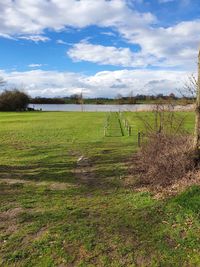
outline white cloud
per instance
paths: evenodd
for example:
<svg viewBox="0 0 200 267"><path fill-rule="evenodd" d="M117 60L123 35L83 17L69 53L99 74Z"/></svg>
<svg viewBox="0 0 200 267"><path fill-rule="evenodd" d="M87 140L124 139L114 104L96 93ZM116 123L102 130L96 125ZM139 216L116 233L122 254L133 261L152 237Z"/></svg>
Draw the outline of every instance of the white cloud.
<svg viewBox="0 0 200 267"><path fill-rule="evenodd" d="M64 45L69 44L61 39L59 39L55 41L57 42L55 43L59 44L63 44Z"/></svg>
<svg viewBox="0 0 200 267"><path fill-rule="evenodd" d="M101 45L93 45L85 42L81 42L81 43L76 44L67 52L68 56L72 58L75 61L88 61L101 64L104 65L108 64L110 65L114 65L127 66L131 57L131 53L129 49L124 49L112 47L105 47Z"/></svg>
<svg viewBox="0 0 200 267"><path fill-rule="evenodd" d="M162 4L163 3L167 3L177 1L175 0L158 0L158 2Z"/></svg>
<svg viewBox="0 0 200 267"><path fill-rule="evenodd" d="M10 72L0 71L0 77L3 77L7 82L7 87L13 87L22 88L26 90L30 95L35 96L52 96L65 95L74 93L78 90L80 91L84 84L82 80L84 77L78 74L68 72L46 71L41 70L37 69L38 70L33 70L24 72L20 72L16 71Z"/></svg>
<svg viewBox="0 0 200 267"><path fill-rule="evenodd" d="M36 64L32 63L34 64L29 64L28 67L33 68L41 67L43 65L41 64Z"/></svg>
<svg viewBox="0 0 200 267"><path fill-rule="evenodd" d="M196 62L199 44L200 44L200 33L198 30L200 27L200 20L195 20L193 21L182 22L174 26L166 28L162 27L156 28L150 26L141 28L140 30L136 30L132 28L124 26L120 26L118 30L125 39L129 42L133 44L139 44L141 48L143 55L153 55L157 60L157 65L164 66L180 67L183 69L192 69L196 68Z"/></svg>
<svg viewBox="0 0 200 267"><path fill-rule="evenodd" d="M0 37L7 39L13 40L17 40L17 39L5 33L0 33Z"/></svg>
<svg viewBox="0 0 200 267"><path fill-rule="evenodd" d="M109 31L105 32L107 31L103 32L100 33L103 35L111 36L115 36L117 35L113 32Z"/></svg>
<svg viewBox="0 0 200 267"><path fill-rule="evenodd" d="M145 67L149 65L150 64L156 64L156 59L151 55L143 55L142 52L133 53L129 48L118 48L111 46L94 45L86 42L81 42L77 44L76 44L70 49L69 49L67 53L69 57L73 59L75 61L88 61L102 65L110 65L126 67Z"/></svg>
<svg viewBox="0 0 200 267"><path fill-rule="evenodd" d="M186 80L188 73L181 71L164 71L142 70L130 70L108 71L103 71L91 76L82 75L77 73L51 71L35 70L24 72L18 72L14 71L9 73L2 70L0 72L0 76L6 80L9 86L16 86L25 89L31 96L64 96L83 91L84 95L91 97L103 96L114 97L119 93L123 95L128 95L132 90L134 94L157 94L159 93L168 94L172 92L176 92L176 88L181 88Z"/></svg>
<svg viewBox="0 0 200 267"><path fill-rule="evenodd" d="M45 29L62 30L66 27L73 27L82 28L90 25L113 26L119 24L130 15L131 21L135 21L138 23L139 19L141 24L152 22L155 18L150 14L141 14L128 8L125 0L110 0L112 1L100 0L96 1L86 0L79 1L75 0L69 0L65 1L61 0L51 0L53 1L45 0L41 1L23 0L5 0L1 1L0 32L4 34L12 35L14 34L18 35L23 34L41 34ZM98 11L103 10L103 13Z"/></svg>
<svg viewBox="0 0 200 267"><path fill-rule="evenodd" d="M188 69L193 70L196 68L197 50L197 44L200 39L200 36L196 35L196 31L192 27L195 23L184 23L183 27L181 24L176 27L165 29L157 29L157 34L153 31L149 30L144 34L141 33L134 37L134 41L137 39L142 48L141 51L133 52L128 48L122 48L111 46L96 45L83 41L72 46L67 52L68 56L74 60L72 61L86 61L96 63L100 65L111 65L125 67L145 67L149 66L170 67L180 67L183 69ZM188 40L188 32L193 36L193 40ZM165 42L171 39L172 41L166 46ZM184 43L180 42L182 38L186 41ZM131 40L131 36L127 36ZM200 21L199 26L200 28Z"/></svg>
<svg viewBox="0 0 200 267"><path fill-rule="evenodd" d="M143 13L139 12L134 9L134 2L129 0L112 0L108 1L104 0L93 1L89 0L69 0L65 1L61 0L34 0L0 0L0 36L7 38L21 38L27 40L31 40L35 42L45 42L50 39L45 35L45 30L62 31L69 27L78 28L83 28L88 26L95 25L116 31L129 43L141 46L141 58L138 59L143 61L142 65L147 65L146 60L150 57L157 60L157 65L180 66L184 69L194 67L196 62L196 56L200 38L200 20L196 20L179 23L170 27L159 27L156 25L157 19L152 13ZM182 0L181 3L188 3L189 0ZM164 2L168 0L159 0ZM120 51L121 55L124 51Z"/></svg>
<svg viewBox="0 0 200 267"><path fill-rule="evenodd" d="M29 35L25 36L21 36L17 38L31 41L38 43L39 42L46 42L50 40L51 39L45 36L39 35Z"/></svg>

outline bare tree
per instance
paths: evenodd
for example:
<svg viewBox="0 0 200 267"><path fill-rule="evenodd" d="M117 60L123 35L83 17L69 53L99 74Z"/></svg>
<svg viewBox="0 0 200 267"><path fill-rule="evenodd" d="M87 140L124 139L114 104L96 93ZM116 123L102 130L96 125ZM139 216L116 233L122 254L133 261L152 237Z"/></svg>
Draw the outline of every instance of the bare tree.
<svg viewBox="0 0 200 267"><path fill-rule="evenodd" d="M177 135L182 134L187 132L184 128L184 124L186 116L187 115L177 113L174 111L176 111L175 107L176 107L174 100L169 98L169 99L163 101L161 100L156 104L154 106L152 112L145 114L136 113L136 117L142 122L143 128L143 134L147 136L156 134L154 135L160 134L173 135Z"/></svg>
<svg viewBox="0 0 200 267"><path fill-rule="evenodd" d="M117 103L118 104L122 104L123 102L123 97L119 92L116 97Z"/></svg>
<svg viewBox="0 0 200 267"><path fill-rule="evenodd" d="M136 102L134 95L133 97L133 92L132 90L129 94L128 99L128 103L131 104L135 104Z"/></svg>
<svg viewBox="0 0 200 267"><path fill-rule="evenodd" d="M200 158L200 51L199 49L198 62L198 75L196 96L196 107L195 111L196 113L195 124L194 141L194 148L197 160L199 160Z"/></svg>
<svg viewBox="0 0 200 267"><path fill-rule="evenodd" d="M181 104L183 105L194 104L195 106L196 98L197 94L198 82L194 74L190 74L192 75L189 75L182 88L177 89L177 91L180 95L182 99Z"/></svg>
<svg viewBox="0 0 200 267"><path fill-rule="evenodd" d="M198 162L200 159L200 51L199 49L198 60L198 78L196 79L194 75L192 75L188 78L188 82L186 82L184 87L182 91L180 91L183 97L187 98L188 95L192 97L193 100L194 98L194 104L196 101L195 108L195 122L194 139L193 146L195 154L195 158Z"/></svg>

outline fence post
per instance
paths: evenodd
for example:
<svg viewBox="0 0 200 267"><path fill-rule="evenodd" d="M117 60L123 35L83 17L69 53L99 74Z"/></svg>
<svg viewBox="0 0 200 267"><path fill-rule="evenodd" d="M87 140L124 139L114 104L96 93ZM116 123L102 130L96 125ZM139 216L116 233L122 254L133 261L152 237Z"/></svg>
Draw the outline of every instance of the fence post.
<svg viewBox="0 0 200 267"><path fill-rule="evenodd" d="M142 146L141 145L141 134L139 130L138 135L138 147Z"/></svg>
<svg viewBox="0 0 200 267"><path fill-rule="evenodd" d="M128 135L131 136L131 126L129 126L128 131Z"/></svg>

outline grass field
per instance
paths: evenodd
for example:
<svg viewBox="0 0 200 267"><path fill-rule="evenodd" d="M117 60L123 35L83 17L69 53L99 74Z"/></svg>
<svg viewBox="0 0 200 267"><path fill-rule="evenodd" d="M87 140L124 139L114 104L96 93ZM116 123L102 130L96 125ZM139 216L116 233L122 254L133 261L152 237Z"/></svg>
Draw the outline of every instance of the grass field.
<svg viewBox="0 0 200 267"><path fill-rule="evenodd" d="M107 113L39 112L32 113L0 113L0 199L1 203L0 214L0 266L7 266L111 266L115 267L124 266L200 266L200 188L196 186L190 188L178 196L162 200L156 200L151 192L138 192L132 188L125 187L123 182L128 173L128 166L131 160L131 155L137 150L137 131L144 127L134 112L125 114L132 127L132 136L120 136L120 129L115 116L111 118L112 128L108 137L104 137L103 131ZM189 112L180 115L186 115L186 129L192 131L194 124L194 115ZM144 116L149 116L149 113L140 113ZM151 114L148 121L154 121ZM113 131L116 127L117 133Z"/></svg>

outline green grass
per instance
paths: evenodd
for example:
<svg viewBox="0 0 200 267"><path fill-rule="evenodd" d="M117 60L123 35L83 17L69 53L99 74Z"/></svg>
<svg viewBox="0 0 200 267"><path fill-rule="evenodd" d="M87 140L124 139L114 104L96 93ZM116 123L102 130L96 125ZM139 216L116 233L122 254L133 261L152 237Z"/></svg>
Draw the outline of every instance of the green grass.
<svg viewBox="0 0 200 267"><path fill-rule="evenodd" d="M132 125L133 129L135 132L144 130L144 124L142 120L143 119L153 126L155 118L153 112L126 112L124 113L127 119L130 123ZM184 128L189 132L192 132L194 128L195 117L193 112L175 112L175 119L176 121L181 120L179 121L183 120L183 124Z"/></svg>
<svg viewBox="0 0 200 267"><path fill-rule="evenodd" d="M74 178L73 171L78 158L83 155L99 165L103 165L105 171L114 169L112 163L116 163L116 170L121 163L118 160L120 156L126 155L134 149L135 140L129 138L115 137L107 138L103 136L103 127L107 114L103 113L67 113L63 112L47 113L43 113L6 113L0 114L0 122L1 128L0 133L1 145L0 156L1 166L0 170L2 175L6 177L8 172L12 178L18 178L38 180L53 180L69 182L73 182Z"/></svg>
<svg viewBox="0 0 200 267"><path fill-rule="evenodd" d="M121 119L119 115L119 113L115 112L109 112L106 119L106 125L105 123L106 129L106 136L115 137L121 137L125 135L125 130L121 121Z"/></svg>
<svg viewBox="0 0 200 267"><path fill-rule="evenodd" d="M155 200L149 192L138 192L123 186L123 179L128 173L126 162L137 148L136 139L137 131L142 129L142 123L133 112L125 114L133 128L133 136L115 136L115 131L108 137L103 137L103 129L107 114L103 113L44 112L32 113L0 113L0 174L1 178L0 189L0 265L5 266L114 266L200 266L200 242L199 238L200 220L200 188L196 186L177 196L166 200ZM186 128L191 132L194 124L194 114L187 112ZM10 178L17 179L17 183L12 184L8 183ZM149 121L153 120L152 113L141 113L150 116ZM19 178L28 182L19 183ZM113 116L113 125L117 124ZM82 156L84 160L76 162Z"/></svg>

